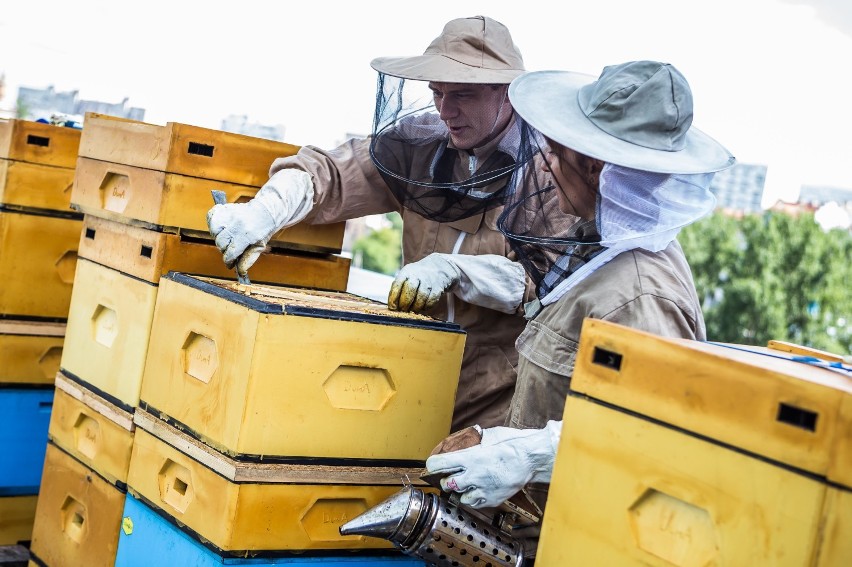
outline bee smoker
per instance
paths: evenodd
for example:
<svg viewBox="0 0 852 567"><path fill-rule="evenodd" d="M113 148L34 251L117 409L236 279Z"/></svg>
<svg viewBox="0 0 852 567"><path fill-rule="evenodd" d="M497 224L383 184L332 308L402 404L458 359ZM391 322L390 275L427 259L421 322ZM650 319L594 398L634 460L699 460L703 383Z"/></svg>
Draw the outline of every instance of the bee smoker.
<svg viewBox="0 0 852 567"><path fill-rule="evenodd" d="M422 559L428 563L440 567L476 566L481 567L522 567L524 562L522 545L503 529L491 525L487 519L457 505L446 496L425 492L412 486L407 486L399 492L341 526L339 530L342 535L361 535L386 539L407 554Z"/></svg>

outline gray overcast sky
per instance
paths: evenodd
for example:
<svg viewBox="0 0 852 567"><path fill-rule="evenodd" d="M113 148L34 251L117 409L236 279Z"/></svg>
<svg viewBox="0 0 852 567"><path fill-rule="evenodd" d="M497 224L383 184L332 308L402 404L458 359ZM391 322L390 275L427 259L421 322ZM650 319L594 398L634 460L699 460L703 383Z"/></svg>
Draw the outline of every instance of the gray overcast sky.
<svg viewBox="0 0 852 567"><path fill-rule="evenodd" d="M823 184L852 189L852 116L849 75L852 68L852 3L848 0L602 0L529 2L436 0L416 4L394 0L350 2L298 2L194 0L44 0L36 2L7 2L0 14L0 73L6 73L7 91L0 108L12 108L18 86L79 90L80 98L119 102L128 96L130 105L145 108L147 123L179 122L217 129L228 114L246 114L251 121L285 125L289 143L331 146L349 132L367 134L371 124L376 77L368 62L376 56L420 54L450 18L486 14L508 25L529 69L568 69L597 75L605 65L638 59L656 59L675 64L690 81L695 97L695 125L726 145L741 162L769 165L767 184L769 195L794 198L800 184Z"/></svg>

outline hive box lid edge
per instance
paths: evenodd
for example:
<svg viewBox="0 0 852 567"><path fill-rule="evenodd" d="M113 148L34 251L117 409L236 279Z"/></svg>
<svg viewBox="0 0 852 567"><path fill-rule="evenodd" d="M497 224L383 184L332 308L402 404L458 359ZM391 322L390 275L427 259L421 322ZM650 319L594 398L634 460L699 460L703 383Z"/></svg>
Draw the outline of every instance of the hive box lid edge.
<svg viewBox="0 0 852 567"><path fill-rule="evenodd" d="M346 292L339 292L263 284L240 284L233 281L170 271L162 279L193 288L264 314L273 314L327 318L339 320L411 327L464 334L460 325L413 313L391 312L384 304ZM311 297L327 306L312 305Z"/></svg>

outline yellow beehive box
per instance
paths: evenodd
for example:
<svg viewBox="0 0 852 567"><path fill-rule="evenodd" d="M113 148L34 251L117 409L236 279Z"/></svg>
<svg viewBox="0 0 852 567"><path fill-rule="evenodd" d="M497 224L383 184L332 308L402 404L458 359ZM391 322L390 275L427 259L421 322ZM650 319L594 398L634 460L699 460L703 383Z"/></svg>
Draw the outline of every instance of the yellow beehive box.
<svg viewBox="0 0 852 567"><path fill-rule="evenodd" d="M45 165L62 168L74 169L81 140L81 130L36 122L16 119L0 119L0 158L22 162Z"/></svg>
<svg viewBox="0 0 852 567"><path fill-rule="evenodd" d="M140 224L147 227L163 227L173 233L175 228L209 238L206 214L213 204L211 190L224 191L228 202L248 201L268 179L269 167L276 158L295 154L299 147L280 142L174 123L161 126L89 113L86 117L71 202L75 208L85 213L120 221ZM329 225L298 225L282 230L270 239L270 246L335 253L341 250L345 222Z"/></svg>
<svg viewBox="0 0 852 567"><path fill-rule="evenodd" d="M818 555L818 559L815 563L815 567L843 567L847 565L852 557L852 514L852 491L845 488L830 487L827 491L824 518L823 536Z"/></svg>
<svg viewBox="0 0 852 567"><path fill-rule="evenodd" d="M37 495L27 495L23 496L0 496L0 546L13 545L30 541L34 522L37 499Z"/></svg>
<svg viewBox="0 0 852 567"><path fill-rule="evenodd" d="M269 167L276 158L295 154L299 147L292 144L172 122L162 126L95 113L86 113L84 123L85 128L80 141L79 157L201 178L258 187L267 182Z"/></svg>
<svg viewBox="0 0 852 567"><path fill-rule="evenodd" d="M27 318L63 319L67 317L74 277L82 220L38 214L0 210L0 273L4 274L3 283L0 287L0 314L13 318Z"/></svg>
<svg viewBox="0 0 852 567"><path fill-rule="evenodd" d="M399 491L413 470L390 467L362 467L256 463L237 463L153 418L139 420L128 479L128 490L148 505L187 527L226 555L251 556L258 552L390 548L390 543L382 539L339 535L339 526ZM168 430L167 435L179 448L150 433L148 429L160 431Z"/></svg>
<svg viewBox="0 0 852 567"><path fill-rule="evenodd" d="M47 437L59 447L117 487L125 487L135 429L132 414L116 406L90 390L60 374L56 376L56 387Z"/></svg>
<svg viewBox="0 0 852 567"><path fill-rule="evenodd" d="M418 315L390 312L385 305L342 292L318 292L271 286L243 286L225 281L173 273L162 278L143 380L140 408L171 420L222 452L231 455L365 459L424 460L435 445L448 434L465 337L459 326Z"/></svg>
<svg viewBox="0 0 852 567"><path fill-rule="evenodd" d="M53 444L48 443L42 480L37 506L30 550L33 558L38 564L52 567L113 566L115 560L126 492L111 484Z"/></svg>
<svg viewBox="0 0 852 567"><path fill-rule="evenodd" d="M72 169L0 159L0 205L9 208L45 210L52 210L71 213L70 203L75 171Z"/></svg>
<svg viewBox="0 0 852 567"><path fill-rule="evenodd" d="M128 411L138 405L140 387L158 288L155 284L129 276L111 268L81 258L78 262L68 318L65 341L60 365L63 373L70 375L112 403Z"/></svg>
<svg viewBox="0 0 852 567"><path fill-rule="evenodd" d="M827 486L819 480L651 420L607 407L598 402L568 395L563 431L549 492L536 564L550 565L679 565L769 565L797 567L814 564Z"/></svg>
<svg viewBox="0 0 852 567"><path fill-rule="evenodd" d="M66 325L62 323L7 319L0 319L0 384L7 383L52 384L59 368L62 352Z"/></svg>
<svg viewBox="0 0 852 567"><path fill-rule="evenodd" d="M176 271L236 279L236 273L224 265L221 252L211 242L184 237L178 234L159 232L87 215L85 219L78 252L79 257L113 268L128 275L157 284L161 276L170 271ZM252 267L250 273L252 281L278 283L297 286L340 291L345 290L348 282L350 259L340 256L327 254L317 255L295 253L275 250L261 255Z"/></svg>
<svg viewBox="0 0 852 567"><path fill-rule="evenodd" d="M663 338L602 321L589 320L584 323L582 338L586 348L578 352L571 388L578 392L640 414L659 419L693 432L808 472L824 476L847 486L852 486L852 439L848 434L852 416L850 371L833 371L827 363L809 364L792 360L795 355L773 350L770 355L760 348Z"/></svg>
<svg viewBox="0 0 852 567"><path fill-rule="evenodd" d="M62 372L75 377L115 404L128 411L137 406L160 276L168 270L181 268L218 273L227 272L219 252L213 245L182 240L179 236L145 230L87 216L80 244L82 251L77 267L68 315L68 324L61 362ZM348 279L349 260L338 256L306 256L284 253L263 254L251 271L251 278L268 279L294 285L332 288L345 287ZM104 265L90 259L107 262L115 266Z"/></svg>
<svg viewBox="0 0 852 567"><path fill-rule="evenodd" d="M584 323L544 520L538 556L542 564L695 565L846 565L850 538L838 534L852 526L852 509L848 504L852 415L852 386L846 369L813 358L810 364L793 360L794 354L769 349L664 338L589 318Z"/></svg>

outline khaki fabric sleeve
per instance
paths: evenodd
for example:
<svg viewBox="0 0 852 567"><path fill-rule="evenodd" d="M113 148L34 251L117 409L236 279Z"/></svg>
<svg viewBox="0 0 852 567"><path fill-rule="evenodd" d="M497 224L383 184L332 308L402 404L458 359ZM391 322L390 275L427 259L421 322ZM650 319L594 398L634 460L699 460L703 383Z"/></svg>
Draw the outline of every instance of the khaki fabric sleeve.
<svg viewBox="0 0 852 567"><path fill-rule="evenodd" d="M374 214L380 214L402 210L399 203L389 189L371 160L369 152L370 139L352 139L331 150L324 150L311 146L303 146L296 155L275 160L270 169L270 175L287 168L300 169L310 174L314 185L314 206L304 221L314 224L327 224Z"/></svg>

